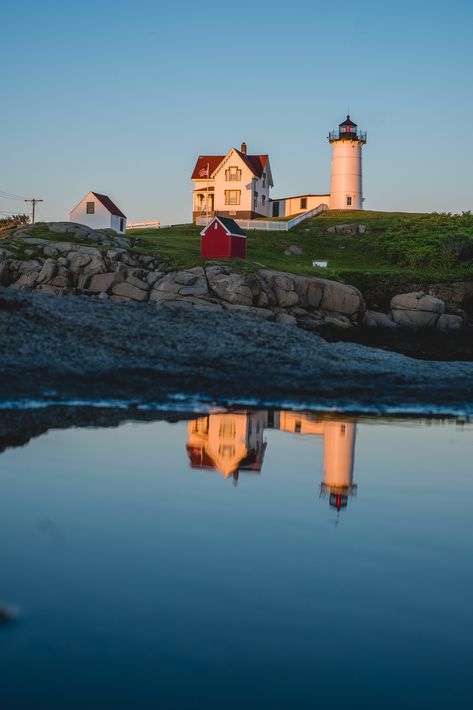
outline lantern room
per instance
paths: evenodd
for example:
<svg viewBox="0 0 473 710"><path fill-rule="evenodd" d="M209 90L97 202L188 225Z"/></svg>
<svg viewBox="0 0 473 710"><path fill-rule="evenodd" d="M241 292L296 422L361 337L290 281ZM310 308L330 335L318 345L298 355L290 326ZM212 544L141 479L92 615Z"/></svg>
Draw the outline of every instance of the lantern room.
<svg viewBox="0 0 473 710"><path fill-rule="evenodd" d="M347 115L346 120L339 124L338 131L330 131L329 138L330 142L342 140L359 141L366 144L366 132L359 131L357 125L350 119L350 115Z"/></svg>
<svg viewBox="0 0 473 710"><path fill-rule="evenodd" d="M357 125L351 120L348 114L346 120L339 125L339 137L342 139L349 134L350 138L357 135Z"/></svg>

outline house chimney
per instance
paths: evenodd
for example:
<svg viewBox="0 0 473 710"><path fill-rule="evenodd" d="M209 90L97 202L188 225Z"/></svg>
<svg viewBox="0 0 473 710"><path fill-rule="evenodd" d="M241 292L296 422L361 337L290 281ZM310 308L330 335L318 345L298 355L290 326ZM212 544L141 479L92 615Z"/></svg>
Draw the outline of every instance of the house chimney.
<svg viewBox="0 0 473 710"><path fill-rule="evenodd" d="M245 142L244 141L241 145L241 153L246 154L247 150L247 146Z"/></svg>

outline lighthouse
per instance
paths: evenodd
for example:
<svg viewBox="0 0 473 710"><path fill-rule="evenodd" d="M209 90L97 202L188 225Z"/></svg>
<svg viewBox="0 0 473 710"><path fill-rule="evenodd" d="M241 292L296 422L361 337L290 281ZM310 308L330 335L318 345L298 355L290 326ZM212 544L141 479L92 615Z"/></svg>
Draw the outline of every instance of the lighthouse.
<svg viewBox="0 0 473 710"><path fill-rule="evenodd" d="M333 148L330 206L331 210L359 210L363 208L362 184L362 148L367 139L367 134L359 130L348 114L346 120L339 124L338 131L331 131L328 138Z"/></svg>
<svg viewBox="0 0 473 710"><path fill-rule="evenodd" d="M354 453L355 449L356 427L355 423L332 421L328 421L323 424L324 442L324 477L321 487L321 495L329 494L329 505L339 511L347 506L349 496L355 495L357 487L353 482Z"/></svg>

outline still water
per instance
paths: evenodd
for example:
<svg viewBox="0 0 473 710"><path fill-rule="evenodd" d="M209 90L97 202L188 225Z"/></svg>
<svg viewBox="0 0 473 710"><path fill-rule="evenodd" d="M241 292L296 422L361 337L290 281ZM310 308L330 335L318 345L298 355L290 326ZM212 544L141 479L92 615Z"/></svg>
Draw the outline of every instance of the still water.
<svg viewBox="0 0 473 710"><path fill-rule="evenodd" d="M0 626L0 706L3 710L101 708L470 708L472 700L473 624L473 425L456 421L340 419L287 411L220 412L179 422L126 422L117 427L53 429L21 446L10 446L0 456L0 600L19 607L19 619Z"/></svg>

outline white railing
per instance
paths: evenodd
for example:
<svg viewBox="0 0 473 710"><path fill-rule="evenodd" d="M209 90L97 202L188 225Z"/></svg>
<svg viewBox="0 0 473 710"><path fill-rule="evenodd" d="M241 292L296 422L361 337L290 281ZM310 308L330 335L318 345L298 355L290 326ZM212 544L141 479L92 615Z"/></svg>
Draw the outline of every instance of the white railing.
<svg viewBox="0 0 473 710"><path fill-rule="evenodd" d="M294 227L305 220L311 218L324 211L328 210L328 206L324 203L314 208L302 213L291 219L283 221L257 220L247 220L233 219L242 229L268 231L289 231ZM212 219L204 216L196 219L196 226L206 226Z"/></svg>
<svg viewBox="0 0 473 710"><path fill-rule="evenodd" d="M160 226L160 222L161 221L158 220L154 221L145 221L141 222L127 223L127 229L140 229L159 228Z"/></svg>
<svg viewBox="0 0 473 710"><path fill-rule="evenodd" d="M288 231L303 221L312 217L316 216L316 215L329 209L325 203L323 203L314 208L301 214L288 221Z"/></svg>

